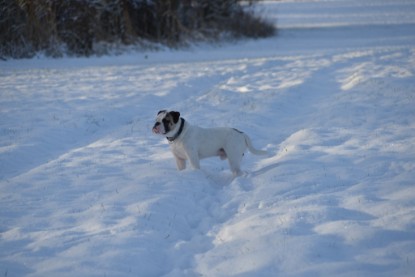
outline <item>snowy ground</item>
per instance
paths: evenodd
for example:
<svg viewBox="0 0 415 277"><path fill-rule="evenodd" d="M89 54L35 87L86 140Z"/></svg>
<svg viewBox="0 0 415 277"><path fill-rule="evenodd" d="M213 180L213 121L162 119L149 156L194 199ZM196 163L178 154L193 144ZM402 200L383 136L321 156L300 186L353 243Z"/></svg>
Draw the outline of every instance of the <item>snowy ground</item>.
<svg viewBox="0 0 415 277"><path fill-rule="evenodd" d="M0 62L0 276L374 276L415 276L415 2L410 0L308 0L265 3L261 10L277 21L280 28L278 37L257 41L246 41L220 47L200 46L188 50L84 59L40 59ZM272 153L269 157L263 158L247 154L243 166L247 176L233 179L226 163L216 158L202 161L203 170L178 172L166 141L152 134L151 129L156 111L166 108L179 110L188 121L205 126L233 126L248 133L256 146Z"/></svg>

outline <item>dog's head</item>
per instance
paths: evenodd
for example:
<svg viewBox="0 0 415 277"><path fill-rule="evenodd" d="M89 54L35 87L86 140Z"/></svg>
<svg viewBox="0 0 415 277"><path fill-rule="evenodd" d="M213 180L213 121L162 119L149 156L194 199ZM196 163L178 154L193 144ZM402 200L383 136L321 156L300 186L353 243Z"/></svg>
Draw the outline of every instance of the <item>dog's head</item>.
<svg viewBox="0 0 415 277"><path fill-rule="evenodd" d="M160 110L157 115L156 120L156 121L152 129L152 132L156 134L165 135L169 133L170 131L174 130L180 118L180 113L175 111Z"/></svg>

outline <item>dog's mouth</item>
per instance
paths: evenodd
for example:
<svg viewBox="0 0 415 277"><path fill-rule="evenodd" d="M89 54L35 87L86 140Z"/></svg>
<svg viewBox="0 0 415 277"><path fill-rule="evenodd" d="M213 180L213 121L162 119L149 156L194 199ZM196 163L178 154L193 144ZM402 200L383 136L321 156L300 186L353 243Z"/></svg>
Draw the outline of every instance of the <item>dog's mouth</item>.
<svg viewBox="0 0 415 277"><path fill-rule="evenodd" d="M164 135L161 130L160 124L157 124L152 128L152 132L155 134L160 134Z"/></svg>
<svg viewBox="0 0 415 277"><path fill-rule="evenodd" d="M160 130L158 128L154 127L153 126L152 132L155 134L160 134Z"/></svg>

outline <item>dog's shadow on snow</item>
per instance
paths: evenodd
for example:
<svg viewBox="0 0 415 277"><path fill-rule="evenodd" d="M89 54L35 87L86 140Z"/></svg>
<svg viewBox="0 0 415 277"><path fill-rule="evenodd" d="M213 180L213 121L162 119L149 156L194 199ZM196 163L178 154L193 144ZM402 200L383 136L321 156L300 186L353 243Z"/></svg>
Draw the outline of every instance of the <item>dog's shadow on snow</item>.
<svg viewBox="0 0 415 277"><path fill-rule="evenodd" d="M282 164L280 163L273 163L275 164L271 164L257 170L250 173L249 176L254 177L261 175L271 170L280 166Z"/></svg>
<svg viewBox="0 0 415 277"><path fill-rule="evenodd" d="M233 176L231 172L226 170L220 171L215 170L203 169L202 170L208 180L209 180L214 184L221 187L226 186L230 184L237 178L250 178L259 176L281 165L281 163L274 163L276 164L272 164L251 172L244 172L241 176L235 177Z"/></svg>

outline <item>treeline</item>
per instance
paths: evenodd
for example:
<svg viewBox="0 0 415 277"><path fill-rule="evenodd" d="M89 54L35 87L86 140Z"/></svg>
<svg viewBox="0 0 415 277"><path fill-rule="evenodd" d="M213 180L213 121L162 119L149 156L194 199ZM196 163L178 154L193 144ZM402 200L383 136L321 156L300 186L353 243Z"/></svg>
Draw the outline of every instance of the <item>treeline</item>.
<svg viewBox="0 0 415 277"><path fill-rule="evenodd" d="M191 40L197 40L216 39L224 35L234 37L252 37L256 38L269 36L274 34L275 30L274 25L246 10L246 5L251 5L258 0L247 1L233 0L0 0L0 58L16 58L31 57L40 52L53 56L60 56L64 54L86 56L97 53L97 44L120 44L124 45L135 44L146 41L172 46L176 46Z"/></svg>

